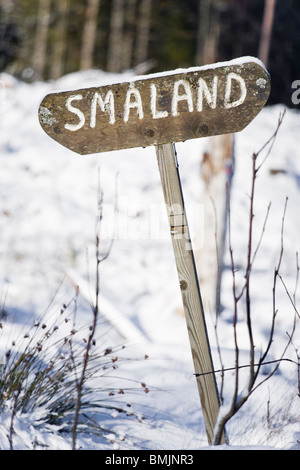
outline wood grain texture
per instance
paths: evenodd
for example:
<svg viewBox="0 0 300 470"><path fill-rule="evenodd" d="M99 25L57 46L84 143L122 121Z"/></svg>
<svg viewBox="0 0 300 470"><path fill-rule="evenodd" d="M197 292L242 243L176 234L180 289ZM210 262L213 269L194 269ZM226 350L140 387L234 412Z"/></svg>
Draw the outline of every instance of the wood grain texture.
<svg viewBox="0 0 300 470"><path fill-rule="evenodd" d="M178 167L173 144L165 144L156 146L158 164L169 221L171 236L177 269L183 304L191 349L194 365L195 373L202 373L211 372L213 373L196 378L207 435L209 443L212 442L214 427L217 419L219 408L219 400L213 365L200 292L188 226L186 217Z"/></svg>
<svg viewBox="0 0 300 470"><path fill-rule="evenodd" d="M161 75L153 74L140 78L136 78L129 82L49 94L43 100L39 109L39 120L43 129L50 137L69 149L82 155L136 147L143 147L171 142L178 142L196 138L238 132L245 128L260 111L267 101L270 91L270 82L268 73L259 63L250 60L240 64L230 63L180 70Z"/></svg>

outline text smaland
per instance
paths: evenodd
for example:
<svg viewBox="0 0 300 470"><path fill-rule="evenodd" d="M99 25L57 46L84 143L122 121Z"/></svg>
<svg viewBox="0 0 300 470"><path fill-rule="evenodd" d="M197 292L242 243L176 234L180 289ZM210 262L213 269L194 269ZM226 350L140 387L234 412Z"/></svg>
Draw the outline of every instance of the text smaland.
<svg viewBox="0 0 300 470"><path fill-rule="evenodd" d="M192 87L188 80L184 79L179 79L174 82L171 98L171 109L169 110L160 108L158 104L162 101L159 92L159 87L153 83L149 83L150 107L151 119L162 119L168 117L170 113L174 117L178 116L181 110L187 111L191 113L195 111L203 112L204 102L213 110L217 107L219 76L214 76L210 85L203 78L199 78L196 96L195 100ZM115 102L117 98L113 91L110 88L105 95L99 91L95 91L90 102L90 118L88 124L90 128L96 128L97 114L99 111L107 114L109 124L114 125L116 121L116 117ZM222 106L226 109L234 108L243 104L247 95L247 89L245 81L241 76L233 72L226 74L224 97L222 96ZM145 115L145 107L143 102L141 93L134 83L130 83L126 92L123 107L123 114L122 118L125 124L129 121L133 114L141 121ZM79 122L73 123L65 123L64 127L68 130L74 132L82 128L86 123L87 118L80 106L80 101L84 99L84 95L81 92L67 97L65 105L69 112L77 116ZM233 84L239 85L239 96L232 100L232 92Z"/></svg>

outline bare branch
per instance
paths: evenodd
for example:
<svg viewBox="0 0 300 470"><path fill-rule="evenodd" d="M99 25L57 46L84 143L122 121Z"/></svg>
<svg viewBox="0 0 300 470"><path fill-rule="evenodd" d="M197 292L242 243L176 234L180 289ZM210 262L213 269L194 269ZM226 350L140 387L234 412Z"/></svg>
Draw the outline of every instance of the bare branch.
<svg viewBox="0 0 300 470"><path fill-rule="evenodd" d="M255 155L260 155L265 149L265 148L269 146L269 148L266 155L263 160L261 164L257 167L256 172L258 172L263 165L267 159L271 152L276 139L278 133L283 121L286 111L286 109L281 113L279 115L278 121L276 129L274 133L270 138L260 149Z"/></svg>
<svg viewBox="0 0 300 470"><path fill-rule="evenodd" d="M278 276L283 285L287 295L299 319L300 319L300 314L296 306L295 302L292 297L287 288L286 284L283 279L281 275L278 272Z"/></svg>
<svg viewBox="0 0 300 470"><path fill-rule="evenodd" d="M76 380L76 399L74 417L72 432L72 446L73 450L76 450L77 431L79 420L79 414L81 407L83 388L89 363L91 349L95 342L95 337L99 314L100 277L100 265L110 254L113 242L111 241L109 246L105 253L101 256L101 228L103 220L103 192L100 183L100 170L98 176L98 206L97 221L95 239L95 245L96 271L95 275L96 279L95 284L95 302L92 306L93 316L93 320L91 325L89 328L89 335L87 339L81 372Z"/></svg>
<svg viewBox="0 0 300 470"><path fill-rule="evenodd" d="M231 266L232 278L232 288L234 304L233 309L233 332L235 348L235 367L224 368L221 360L222 367L218 372L222 372L222 388L223 390L224 373L229 370L235 371L235 379L233 395L231 399L231 404L224 415L220 416L215 429L214 438L214 444L220 444L220 437L226 424L231 418L243 405L254 391L274 374L282 361L294 363L291 359L284 357L295 330L296 322L296 314L295 317L293 330L289 340L280 358L275 360L269 361L266 360L268 354L274 337L276 316L277 314L275 298L277 276L282 279L279 273L283 255L283 237L287 203L286 199L282 218L281 231L281 245L278 263L274 273L273 290L273 312L268 341L267 345L258 362L255 359L255 345L251 314L251 302L250 281L254 262L261 245L267 222L270 210L271 202L268 206L265 218L257 245L253 253L253 229L255 190L257 175L262 166L268 157L272 149L285 114L285 110L279 117L276 130L267 142L262 146L260 150L252 155L252 175L250 199L248 236L247 257L245 276L245 282L239 293L237 293L236 280L236 271L233 253L231 234L231 210L229 200L227 197L228 227L229 253ZM237 328L238 314L238 302L245 297L246 305L246 314L248 334L250 346L249 349L249 364L243 365L239 365L239 352ZM239 395L239 371L244 368L249 368L248 387L245 393ZM275 366L265 379L256 384L261 367L266 364L275 364ZM258 164L258 158L267 148L267 152L260 164ZM299 317L294 296L294 302L289 294L288 294L296 313ZM296 285L297 287L299 269L297 259L297 274Z"/></svg>
<svg viewBox="0 0 300 470"><path fill-rule="evenodd" d="M270 202L267 208L267 210L263 225L261 232L260 238L257 244L251 263L251 268L254 263L255 259L261 245L262 240L265 232L266 226L270 211L271 206L271 202Z"/></svg>
<svg viewBox="0 0 300 470"><path fill-rule="evenodd" d="M291 359L282 357L282 358L277 359L270 361L261 362L253 364L256 366L260 366L283 362L287 362L292 363L298 366L298 362ZM199 373L194 374L196 377L208 375L214 373L222 373L235 370L236 366L227 368L222 367L221 369L215 370L213 372L209 372ZM250 364L246 364L242 365L239 365L239 369L248 368L250 367Z"/></svg>

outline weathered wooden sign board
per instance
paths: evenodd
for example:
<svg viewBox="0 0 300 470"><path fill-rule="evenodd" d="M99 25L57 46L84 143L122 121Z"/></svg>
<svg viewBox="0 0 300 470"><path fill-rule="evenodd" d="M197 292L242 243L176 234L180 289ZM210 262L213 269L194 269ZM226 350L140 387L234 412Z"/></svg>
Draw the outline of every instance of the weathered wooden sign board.
<svg viewBox="0 0 300 470"><path fill-rule="evenodd" d="M267 72L258 61L250 60L205 67L201 67L161 74L157 74L123 83L86 89L49 94L43 99L39 111L39 119L42 127L49 136L66 147L82 155L128 148L149 146L221 134L238 132L245 128L264 106L269 95L270 83Z"/></svg>
<svg viewBox="0 0 300 470"><path fill-rule="evenodd" d="M270 83L269 76L262 63L255 58L243 58L235 61L215 65L146 76L129 82L93 88L49 94L43 100L39 109L39 119L42 127L49 136L66 147L80 154L88 154L135 147L155 146L163 191L167 210L172 241L197 383L207 435L209 443L213 442L214 430L219 410L219 399L202 302L186 215L174 143L200 137L237 132L245 128L259 112L267 101L270 91ZM224 434L222 442L226 442Z"/></svg>

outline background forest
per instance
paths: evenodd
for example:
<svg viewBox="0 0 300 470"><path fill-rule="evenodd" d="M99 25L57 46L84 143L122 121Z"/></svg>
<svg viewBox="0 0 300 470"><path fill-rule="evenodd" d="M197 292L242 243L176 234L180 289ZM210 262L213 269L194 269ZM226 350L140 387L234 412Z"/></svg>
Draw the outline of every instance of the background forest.
<svg viewBox="0 0 300 470"><path fill-rule="evenodd" d="M63 75L80 70L95 68L117 73L133 68L139 73L156 72L228 60L245 55L260 56L265 4L270 4L274 1L251 0L61 0L0 0L0 72L6 71L27 81L56 79ZM291 84L300 77L300 2L295 0L277 0L272 25L272 33L267 65L272 78L272 92L269 104L283 103L291 107Z"/></svg>

